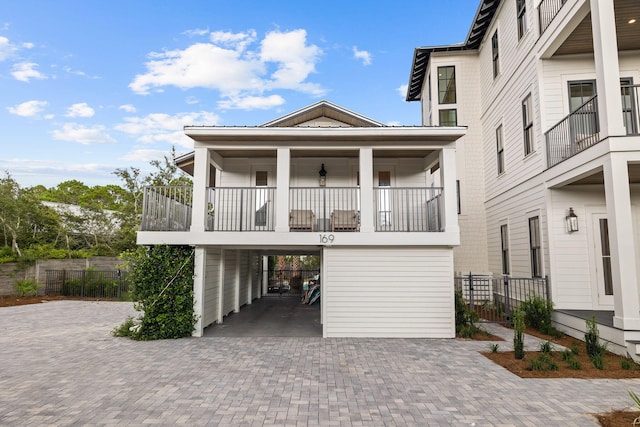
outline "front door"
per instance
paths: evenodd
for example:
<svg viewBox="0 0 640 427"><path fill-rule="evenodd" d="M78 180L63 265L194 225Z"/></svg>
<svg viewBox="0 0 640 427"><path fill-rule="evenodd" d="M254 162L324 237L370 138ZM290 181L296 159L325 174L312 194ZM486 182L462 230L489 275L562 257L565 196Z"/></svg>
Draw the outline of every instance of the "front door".
<svg viewBox="0 0 640 427"><path fill-rule="evenodd" d="M596 271L598 304L602 308L608 308L612 307L614 303L613 298L613 286L611 268L611 257L609 241L608 222L607 218L605 214L593 214L592 221L594 240L595 266Z"/></svg>

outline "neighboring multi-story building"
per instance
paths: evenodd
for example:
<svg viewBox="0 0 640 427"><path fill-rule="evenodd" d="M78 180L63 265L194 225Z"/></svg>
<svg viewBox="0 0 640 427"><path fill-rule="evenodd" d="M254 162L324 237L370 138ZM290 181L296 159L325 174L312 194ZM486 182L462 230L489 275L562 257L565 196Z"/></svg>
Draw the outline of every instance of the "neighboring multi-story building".
<svg viewBox="0 0 640 427"><path fill-rule="evenodd" d="M186 127L185 133L194 140L194 152L176 160L179 167L193 175L193 187L152 187L145 190L142 229L138 234L138 244L178 244L195 246L195 310L198 320L194 334L199 337L209 324L223 322L225 316L269 292L259 263L269 255L315 255L320 257L321 308L318 312L325 337L454 337L453 248L459 244L456 186L455 143L467 130L462 127L389 127L324 100L258 127Z"/></svg>
<svg viewBox="0 0 640 427"><path fill-rule="evenodd" d="M612 343L610 349L637 355L636 343L640 342L640 139L639 121L640 39L640 2L633 0L482 0L464 43L415 49L407 97L409 101L421 101L424 125L468 125L468 133L458 142L457 161L461 199L460 214L461 246L455 250L455 271L483 271L529 277L549 276L556 324L565 331L580 337L585 327L584 319L596 315L602 337Z"/></svg>

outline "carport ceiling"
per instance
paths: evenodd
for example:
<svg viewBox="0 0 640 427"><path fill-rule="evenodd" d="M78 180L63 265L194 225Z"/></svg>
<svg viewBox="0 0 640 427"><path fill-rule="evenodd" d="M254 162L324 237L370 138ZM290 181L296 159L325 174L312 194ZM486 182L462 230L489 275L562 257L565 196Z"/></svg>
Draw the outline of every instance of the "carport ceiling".
<svg viewBox="0 0 640 427"><path fill-rule="evenodd" d="M599 171L591 175L584 177L577 181L573 182L568 185L604 185L604 177L602 171ZM636 184L640 183L640 164L629 164L628 168L629 178L629 183Z"/></svg>

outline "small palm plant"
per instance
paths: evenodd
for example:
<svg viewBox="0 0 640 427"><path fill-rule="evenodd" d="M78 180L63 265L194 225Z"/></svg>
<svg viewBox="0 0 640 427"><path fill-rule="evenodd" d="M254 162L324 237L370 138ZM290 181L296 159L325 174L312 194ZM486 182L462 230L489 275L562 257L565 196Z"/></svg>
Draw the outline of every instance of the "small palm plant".
<svg viewBox="0 0 640 427"><path fill-rule="evenodd" d="M633 401L634 401L636 409L640 410L640 397L630 390L628 390L628 392ZM633 423L634 427L636 425L640 425L640 416L634 419Z"/></svg>

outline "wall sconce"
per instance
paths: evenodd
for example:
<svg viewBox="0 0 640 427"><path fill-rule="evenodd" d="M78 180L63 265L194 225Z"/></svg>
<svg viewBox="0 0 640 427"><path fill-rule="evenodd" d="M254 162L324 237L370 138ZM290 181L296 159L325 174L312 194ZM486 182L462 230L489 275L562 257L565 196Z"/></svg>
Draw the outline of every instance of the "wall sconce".
<svg viewBox="0 0 640 427"><path fill-rule="evenodd" d="M566 228L568 233L572 233L577 231L579 230L578 223L578 218L573 209L574 208L569 207L569 213L566 217L565 219L566 223Z"/></svg>
<svg viewBox="0 0 640 427"><path fill-rule="evenodd" d="M321 187L325 187L326 183L326 176L327 172L324 167L324 163L322 163L321 168L319 172L319 184Z"/></svg>

